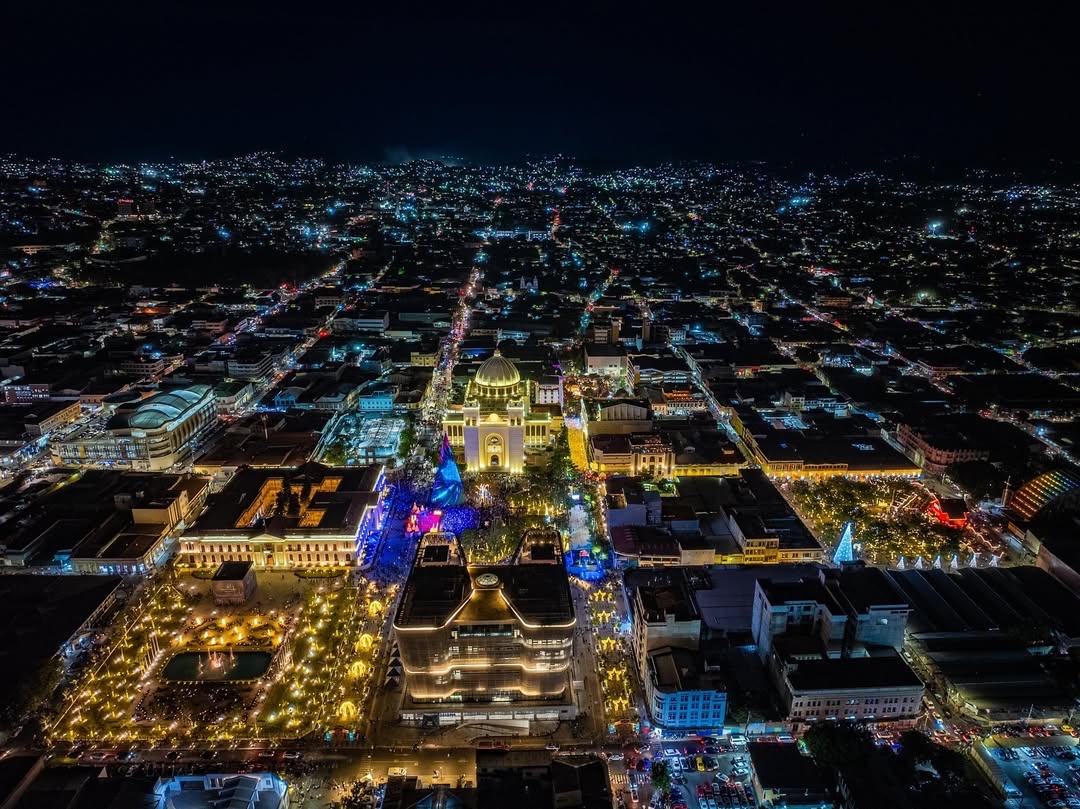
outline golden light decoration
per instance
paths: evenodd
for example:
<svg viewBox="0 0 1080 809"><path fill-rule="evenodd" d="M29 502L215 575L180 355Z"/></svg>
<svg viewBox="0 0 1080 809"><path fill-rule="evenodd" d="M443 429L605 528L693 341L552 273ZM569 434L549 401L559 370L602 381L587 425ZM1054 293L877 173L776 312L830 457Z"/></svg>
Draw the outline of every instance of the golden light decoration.
<svg viewBox="0 0 1080 809"><path fill-rule="evenodd" d="M350 700L346 700L338 706L337 716L340 721L354 721L358 716L358 709L354 702Z"/></svg>

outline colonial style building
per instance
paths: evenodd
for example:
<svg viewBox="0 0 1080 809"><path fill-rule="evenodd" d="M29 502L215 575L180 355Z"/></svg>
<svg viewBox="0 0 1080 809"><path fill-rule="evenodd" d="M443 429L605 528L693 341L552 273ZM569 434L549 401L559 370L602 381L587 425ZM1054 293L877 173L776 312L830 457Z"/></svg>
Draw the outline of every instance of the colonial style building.
<svg viewBox="0 0 1080 809"><path fill-rule="evenodd" d="M338 469L311 462L298 468L242 468L219 494L213 496L193 527L182 536L180 545L181 561L192 565L217 567L223 562L251 562L256 569L276 568L345 567L358 565L365 542L382 526L382 465Z"/></svg>

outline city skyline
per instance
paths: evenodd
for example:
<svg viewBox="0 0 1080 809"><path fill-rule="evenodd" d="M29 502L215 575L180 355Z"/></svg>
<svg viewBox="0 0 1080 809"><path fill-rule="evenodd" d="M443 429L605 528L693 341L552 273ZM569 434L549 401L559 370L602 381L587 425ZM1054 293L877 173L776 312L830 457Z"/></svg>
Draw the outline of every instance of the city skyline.
<svg viewBox="0 0 1080 809"><path fill-rule="evenodd" d="M5 9L0 167L0 688L0 804L6 809L257 806L261 809L924 809L1080 809L1080 164L1075 155L1071 9L617 4L312 8L283 4L61 4Z"/></svg>

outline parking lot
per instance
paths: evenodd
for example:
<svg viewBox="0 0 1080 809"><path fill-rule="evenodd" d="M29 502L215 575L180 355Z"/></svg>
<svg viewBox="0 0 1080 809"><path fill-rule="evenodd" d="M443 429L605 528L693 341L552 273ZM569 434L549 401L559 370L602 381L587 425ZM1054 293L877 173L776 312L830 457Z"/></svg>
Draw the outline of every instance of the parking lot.
<svg viewBox="0 0 1080 809"><path fill-rule="evenodd" d="M1032 739L1032 747L1005 747L989 744L987 748L991 755L1015 786L1032 805L1043 805L1057 809L1064 807L1071 809L1080 809L1080 758L1072 746L1040 746L1038 739Z"/></svg>
<svg viewBox="0 0 1080 809"><path fill-rule="evenodd" d="M750 782L749 756L744 752L732 752L709 746L700 752L687 754L679 748L672 746L652 750L652 761L663 760L668 764L672 779L671 801L664 804L652 790L649 771L641 772L635 770L633 760L628 761L628 798L636 795L636 802L629 798L626 803L628 809L647 806L653 809L665 805L675 809L754 809L756 802Z"/></svg>

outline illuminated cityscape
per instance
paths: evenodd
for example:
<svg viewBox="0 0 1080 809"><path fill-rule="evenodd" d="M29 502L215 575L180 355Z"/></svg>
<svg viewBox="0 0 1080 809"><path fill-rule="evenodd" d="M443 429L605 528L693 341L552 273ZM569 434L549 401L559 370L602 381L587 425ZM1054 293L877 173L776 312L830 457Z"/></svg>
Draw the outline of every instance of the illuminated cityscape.
<svg viewBox="0 0 1080 809"><path fill-rule="evenodd" d="M271 2L258 8L28 6L4 12L5 123L0 136L0 809L871 809L1080 807L1080 169L1076 162L1072 21L1036 11L714 7L307 9Z"/></svg>

